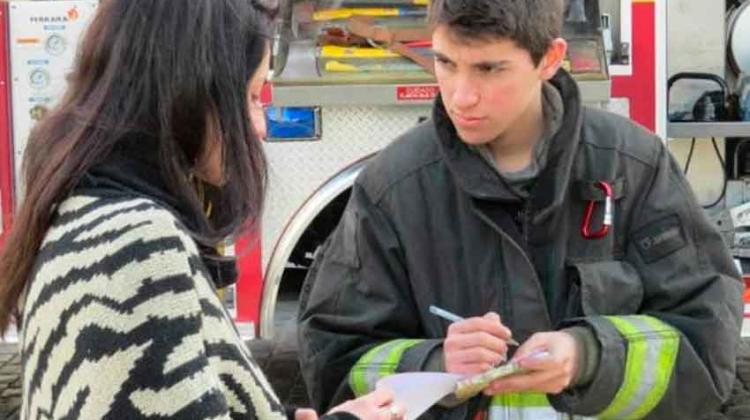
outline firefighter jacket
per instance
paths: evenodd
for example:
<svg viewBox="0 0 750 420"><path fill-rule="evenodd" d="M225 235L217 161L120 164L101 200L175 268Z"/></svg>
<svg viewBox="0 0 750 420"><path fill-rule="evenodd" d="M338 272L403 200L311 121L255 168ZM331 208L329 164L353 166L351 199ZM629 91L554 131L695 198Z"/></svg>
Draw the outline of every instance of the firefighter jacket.
<svg viewBox="0 0 750 420"><path fill-rule="evenodd" d="M313 263L303 294L299 335L301 366L314 404L318 410L372 390L379 378L397 372L423 370L431 353L441 346L449 323L427 311L434 304L463 316L478 316L495 310L521 343L533 333L575 326L589 327L600 347L598 366L591 382L556 395L516 394L477 398L453 408L434 407L427 416L450 419L473 418L480 408L492 418L567 418L571 415L616 419L696 419L725 401L732 388L742 312L740 278L722 238L708 221L679 168L660 139L630 121L609 113L582 106L577 85L563 70L552 81L564 100L563 125L552 139L547 162L537 178L529 198L519 203L495 170L459 140L439 97L430 120L412 129L380 153L358 177L340 223ZM593 205L592 230L601 224L605 195L599 187L600 180L611 186L615 217L609 233L601 239L584 239L580 229L587 207Z"/></svg>

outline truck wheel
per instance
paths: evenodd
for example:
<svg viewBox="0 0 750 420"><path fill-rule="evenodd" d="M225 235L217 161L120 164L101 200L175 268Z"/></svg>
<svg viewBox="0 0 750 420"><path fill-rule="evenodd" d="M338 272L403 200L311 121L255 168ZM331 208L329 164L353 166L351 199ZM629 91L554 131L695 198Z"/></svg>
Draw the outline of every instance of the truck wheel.
<svg viewBox="0 0 750 420"><path fill-rule="evenodd" d="M743 337L740 341L738 351L736 371L737 378L740 380L746 389L750 389L750 338Z"/></svg>
<svg viewBox="0 0 750 420"><path fill-rule="evenodd" d="M739 345L737 357L736 376L734 385L729 400L716 412L704 417L700 420L750 420L750 338L742 338Z"/></svg>
<svg viewBox="0 0 750 420"><path fill-rule="evenodd" d="M268 379L277 395L283 404L291 406L304 407L310 407L309 399L301 373L298 358L296 325L284 325L284 328L278 329L275 340L255 339L247 343L253 356Z"/></svg>

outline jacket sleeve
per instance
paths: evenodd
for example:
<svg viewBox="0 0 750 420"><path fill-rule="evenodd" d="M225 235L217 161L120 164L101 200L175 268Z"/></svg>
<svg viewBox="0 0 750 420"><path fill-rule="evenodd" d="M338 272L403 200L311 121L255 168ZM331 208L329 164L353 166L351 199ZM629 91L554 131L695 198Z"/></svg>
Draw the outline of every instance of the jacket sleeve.
<svg viewBox="0 0 750 420"><path fill-rule="evenodd" d="M355 182L350 200L340 223L327 243L318 254L307 278L300 311L299 342L301 368L314 407L321 412L340 402L372 391L378 379L396 372L422 370L431 352L442 344L442 340L421 339L421 328L410 287L402 249L396 231L383 210L373 202L360 184Z"/></svg>
<svg viewBox="0 0 750 420"><path fill-rule="evenodd" d="M660 152L647 187L638 193L627 239L624 268L618 275L629 276L643 287L643 300L635 313L588 317L571 322L588 325L594 331L601 348L598 369L590 385L550 397L557 410L612 419L650 418L654 419L695 418L717 407L729 396L734 380L735 361L742 317L742 285L731 257L721 237L706 217L678 166L665 147L660 146Z"/></svg>

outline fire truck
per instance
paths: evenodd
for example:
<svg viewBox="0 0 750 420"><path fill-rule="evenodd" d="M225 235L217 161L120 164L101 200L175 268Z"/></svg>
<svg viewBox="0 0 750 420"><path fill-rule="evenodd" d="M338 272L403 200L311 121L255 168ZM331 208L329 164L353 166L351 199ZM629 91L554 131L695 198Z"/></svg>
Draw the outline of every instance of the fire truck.
<svg viewBox="0 0 750 420"><path fill-rule="evenodd" d="M3 233L9 229L17 199L22 194L23 186L17 181L21 179L21 164L27 138L33 124L44 116L45 112L53 106L66 89L66 75L75 56L77 43L94 14L98 1L89 1L41 2L27 2L23 1L0 2L0 198L1 202L0 227Z"/></svg>
<svg viewBox="0 0 750 420"><path fill-rule="evenodd" d="M274 49L274 73L268 94L271 106L268 111L270 135L264 146L270 165L270 188L262 222L260 255L253 255L259 262L248 265L260 271L245 278L262 279L263 283L253 287L259 293L251 297L242 293L242 284L238 289L238 317L257 321L260 337L271 338L280 326L293 324L296 303L305 273L318 247L334 229L346 204L352 183L368 161L397 136L429 116L432 102L438 90L431 75L377 40L341 46L320 34L360 33L347 20L361 2L349 0L333 6L324 2L306 2L282 5L282 19ZM630 1L566 0L564 34L570 49L566 65L578 82L585 102L629 116L652 130L664 130L658 125L657 70L661 58L657 56L657 23L662 6L653 1ZM365 10L373 26L405 28L413 21L418 9L413 0L365 1L369 5L376 3L379 8ZM242 299L250 299L249 313L243 313ZM413 49L418 50L421 44L417 41ZM637 24L639 31L631 29Z"/></svg>

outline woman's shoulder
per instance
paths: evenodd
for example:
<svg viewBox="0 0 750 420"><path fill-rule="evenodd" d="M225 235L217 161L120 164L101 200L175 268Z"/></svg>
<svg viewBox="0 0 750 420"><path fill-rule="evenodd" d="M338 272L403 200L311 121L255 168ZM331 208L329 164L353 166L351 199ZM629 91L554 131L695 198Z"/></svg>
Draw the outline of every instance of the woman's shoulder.
<svg viewBox="0 0 750 420"><path fill-rule="evenodd" d="M59 204L52 223L38 251L35 275L37 281L55 281L68 276L68 271L100 273L108 277L121 278L124 273L131 281L138 281L138 273L132 272L153 266L164 272L191 274L195 272L195 261L199 259L199 252L194 241L175 215L165 207L151 199L138 197L107 197L74 195Z"/></svg>
<svg viewBox="0 0 750 420"><path fill-rule="evenodd" d="M105 296L113 302L126 302L136 294L147 300L160 295L163 288L186 291L181 307L199 307L196 302L195 285L196 263L200 258L195 244L173 214L152 200L141 198L110 198L94 196L76 195L68 198L58 206L54 219L38 251L24 307L25 315L31 317L43 306L53 307L61 313L72 302L79 302L93 296L99 299Z"/></svg>
<svg viewBox="0 0 750 420"><path fill-rule="evenodd" d="M63 225L76 224L81 225L86 224L108 224L120 222L124 220L151 220L166 223L165 227L173 225L179 225L179 219L168 207L151 198L145 196L129 195L99 195L77 194L69 197L60 203L56 210L51 229ZM122 219L123 215L128 216Z"/></svg>
<svg viewBox="0 0 750 420"><path fill-rule="evenodd" d="M173 212L169 208L150 198L138 196L103 196L82 194L70 196L58 206L42 245L42 249L51 243L62 240L67 243L75 242L79 245L100 246L110 246L116 243L131 242L167 241L172 238L181 242L186 252L198 252L188 231Z"/></svg>

